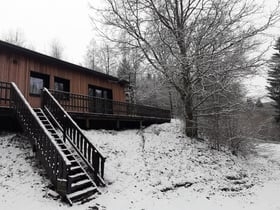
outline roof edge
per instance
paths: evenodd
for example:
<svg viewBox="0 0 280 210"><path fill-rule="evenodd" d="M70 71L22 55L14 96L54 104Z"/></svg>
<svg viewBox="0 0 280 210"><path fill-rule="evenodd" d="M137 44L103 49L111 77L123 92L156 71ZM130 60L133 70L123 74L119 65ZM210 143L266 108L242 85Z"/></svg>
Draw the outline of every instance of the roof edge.
<svg viewBox="0 0 280 210"><path fill-rule="evenodd" d="M121 84L129 84L129 82L128 81L120 80L119 78L90 69L67 61L55 58L45 54L38 52L19 46L0 40L0 47L3 47L20 53L24 53L30 56L52 62L53 63L77 70L79 70L93 75L97 77L105 79L110 80L117 82Z"/></svg>

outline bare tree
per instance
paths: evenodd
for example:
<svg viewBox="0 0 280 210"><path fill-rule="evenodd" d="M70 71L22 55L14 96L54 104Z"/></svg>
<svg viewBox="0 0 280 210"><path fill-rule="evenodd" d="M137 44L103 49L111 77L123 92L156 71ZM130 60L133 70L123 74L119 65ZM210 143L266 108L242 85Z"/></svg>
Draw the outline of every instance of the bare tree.
<svg viewBox="0 0 280 210"><path fill-rule="evenodd" d="M55 39L51 42L50 49L50 55L55 58L60 59L62 58L63 52L63 47L59 41Z"/></svg>
<svg viewBox="0 0 280 210"><path fill-rule="evenodd" d="M91 39L91 40L87 47L87 50L85 58L85 66L90 69L97 70L96 64L96 60L98 47L96 41L93 39Z"/></svg>
<svg viewBox="0 0 280 210"><path fill-rule="evenodd" d="M113 74L116 72L114 72L116 68L117 63L113 46L108 45L110 44L104 43L102 45L97 48L96 53L95 62L99 69L100 68L104 73L109 74Z"/></svg>
<svg viewBox="0 0 280 210"><path fill-rule="evenodd" d="M251 70L261 65L260 54L251 54L260 43L254 38L259 34L263 32L270 26L279 20L278 8L265 18L260 13L259 7L255 5L253 0L249 1L231 0L105 0L108 6L105 10L99 10L104 20L105 24L114 30L118 29L128 34L130 38L126 43L135 48L140 49L147 60L165 79L177 92L184 107L184 113L186 125L185 129L188 136L193 137L197 136L197 120L198 110L211 98L216 94L224 92L230 89L232 81L252 72ZM114 35L113 37L103 33L110 40L116 42L125 42ZM262 24L256 24L250 20L254 19L262 17Z"/></svg>
<svg viewBox="0 0 280 210"><path fill-rule="evenodd" d="M20 46L25 46L26 40L25 42L24 33L19 29L15 29L17 30L11 30L5 35L4 36L4 40L7 42Z"/></svg>

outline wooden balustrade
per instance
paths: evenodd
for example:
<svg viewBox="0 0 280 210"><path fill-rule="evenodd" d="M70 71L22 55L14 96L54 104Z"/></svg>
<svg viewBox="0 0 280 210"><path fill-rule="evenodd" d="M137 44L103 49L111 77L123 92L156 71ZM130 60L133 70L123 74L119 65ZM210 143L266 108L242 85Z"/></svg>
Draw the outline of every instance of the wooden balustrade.
<svg viewBox="0 0 280 210"><path fill-rule="evenodd" d="M66 157L64 153L62 153L57 144L50 135L47 130L45 130L44 126L34 111L24 97L20 91L13 82L10 89L10 105L15 111L18 119L21 124L24 131L30 139L33 145L36 149L36 153L47 172L52 182L57 188L62 195L66 195L70 190L70 185L68 177L70 170L71 163ZM62 181L65 184L61 185Z"/></svg>
<svg viewBox="0 0 280 210"><path fill-rule="evenodd" d="M64 134L66 139L71 143L73 147L87 165L94 175L95 180L98 184L105 185L103 178L104 178L104 169L105 159L95 146L89 141L78 126L50 92L45 88L42 93L42 106L51 117L53 120L58 122L57 124L58 126ZM81 110L87 106L83 106L82 107L80 103L77 107ZM66 97L70 95L65 95L62 97ZM81 99L80 102L83 103Z"/></svg>
<svg viewBox="0 0 280 210"><path fill-rule="evenodd" d="M52 94L59 102L66 111L75 112L91 113L117 115L147 117L159 118L170 119L171 115L170 110L167 110L149 106L146 106L129 103L94 97L70 93L66 92L49 90Z"/></svg>
<svg viewBox="0 0 280 210"><path fill-rule="evenodd" d="M4 82L0 82L0 106L9 106L10 98L10 94L11 84L9 83Z"/></svg>

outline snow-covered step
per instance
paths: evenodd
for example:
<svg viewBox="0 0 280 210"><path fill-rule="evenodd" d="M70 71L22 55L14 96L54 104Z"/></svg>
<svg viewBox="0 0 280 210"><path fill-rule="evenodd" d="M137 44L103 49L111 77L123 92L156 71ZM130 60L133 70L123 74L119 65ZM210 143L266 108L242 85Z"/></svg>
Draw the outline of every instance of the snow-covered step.
<svg viewBox="0 0 280 210"><path fill-rule="evenodd" d="M69 177L72 181L73 182L78 182L79 181L87 178L86 174L83 172L75 174L72 175L69 175Z"/></svg>
<svg viewBox="0 0 280 210"><path fill-rule="evenodd" d="M80 190L84 189L88 187L91 187L92 185L92 184L91 180L87 179L86 179L79 181L71 184L71 191L74 192L78 190Z"/></svg>
<svg viewBox="0 0 280 210"><path fill-rule="evenodd" d="M76 166L71 166L70 170L72 174L73 173L74 174L82 172L82 170L81 166L77 164Z"/></svg>
<svg viewBox="0 0 280 210"><path fill-rule="evenodd" d="M73 187L81 185L88 183L90 183L92 182L88 179L84 179L86 180L82 180L75 183L72 183L71 187L72 186Z"/></svg>
<svg viewBox="0 0 280 210"><path fill-rule="evenodd" d="M72 154L72 152L67 149L62 149L61 151L66 155Z"/></svg>
<svg viewBox="0 0 280 210"><path fill-rule="evenodd" d="M97 187L93 186L92 186L90 187L89 187L85 189L74 192L67 195L67 198L73 202L74 203L82 200L87 198L92 195L98 192L98 191Z"/></svg>
<svg viewBox="0 0 280 210"><path fill-rule="evenodd" d="M71 167L75 166L79 166L79 164L76 160L72 160L72 162L70 159Z"/></svg>

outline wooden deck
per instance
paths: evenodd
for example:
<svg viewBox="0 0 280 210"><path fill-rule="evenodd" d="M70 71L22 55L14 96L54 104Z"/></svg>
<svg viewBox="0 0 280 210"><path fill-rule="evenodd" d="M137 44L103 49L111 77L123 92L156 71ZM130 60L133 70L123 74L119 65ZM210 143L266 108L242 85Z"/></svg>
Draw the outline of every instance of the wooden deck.
<svg viewBox="0 0 280 210"><path fill-rule="evenodd" d="M86 129L93 128L97 128L117 129L117 130L125 128L138 128L142 126L147 126L153 124L158 124L168 122L170 122L170 119L166 118L147 117L143 116L135 116L119 115L107 114L103 114L84 112L85 113L79 112L68 112L75 121L82 127Z"/></svg>
<svg viewBox="0 0 280 210"><path fill-rule="evenodd" d="M153 124L158 124L168 122L170 122L170 112L171 111L154 107L116 101L100 98L57 91L50 91L53 96L70 115L75 120L79 126L85 129L89 129L93 128L100 129L102 128L107 129L113 129L136 128ZM9 101L10 93L9 95L10 88L9 83L1 83L0 92L0 110L1 124L4 124L4 120L14 121L14 113L10 106Z"/></svg>
<svg viewBox="0 0 280 210"><path fill-rule="evenodd" d="M123 129L124 128L137 128L148 125L169 122L171 118L169 110L162 109L154 107L128 103L116 101L100 98L57 91L50 91L54 97L58 100L61 105L81 127L86 129L93 128Z"/></svg>

